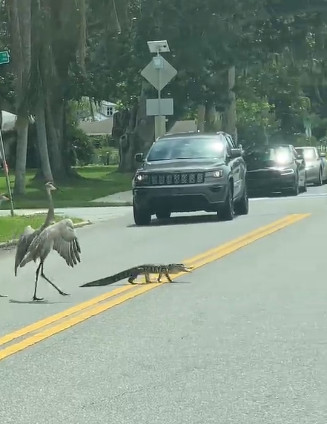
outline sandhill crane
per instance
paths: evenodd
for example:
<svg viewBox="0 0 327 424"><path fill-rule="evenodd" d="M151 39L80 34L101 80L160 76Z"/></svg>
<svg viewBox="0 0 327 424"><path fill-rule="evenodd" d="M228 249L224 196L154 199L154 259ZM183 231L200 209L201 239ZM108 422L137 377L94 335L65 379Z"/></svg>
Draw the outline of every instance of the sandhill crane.
<svg viewBox="0 0 327 424"><path fill-rule="evenodd" d="M37 286L40 270L41 272L41 276L48 282L62 295L69 295L65 293L45 276L43 270L45 260L52 249L56 250L65 260L69 266L74 267L80 260L81 249L75 232L74 225L71 219L64 219L51 225L45 229L33 239L27 250L26 254L19 264L19 267L22 267L29 262L32 261L41 260L36 271L35 289L34 290L33 300L43 300L43 298L39 298L36 296Z"/></svg>
<svg viewBox="0 0 327 424"><path fill-rule="evenodd" d="M30 226L27 226L19 239L16 250L15 263L15 276L17 276L17 271L18 267L21 267L31 260L40 259L40 263L37 269L36 274L35 288L33 300L43 300L36 297L36 292L39 273L41 269L41 276L57 289L60 294L67 295L53 283L44 275L43 268L43 264L46 257L53 247L62 256L62 251L65 247L65 243L63 243L58 251L58 241L60 241L60 232L64 231L65 222L68 227L72 225L72 221L69 220L68 225L67 221L63 220L55 224L54 207L51 192L52 191L57 189L50 181L45 184L49 202L49 207L46 219L43 225L39 229L34 229ZM48 233L44 233L45 229L52 227L50 233L53 237L53 232L57 232L57 237L59 237L56 243L47 239ZM77 250L77 256L80 252L80 248L77 240L73 244ZM32 258L27 260L27 257L31 258L31 255L35 255ZM53 226L61 223L61 226ZM46 254L44 256L45 250L48 250ZM35 246L37 246L37 250L35 252ZM68 248L71 249L70 243ZM65 254L70 254L70 251ZM76 254L73 253L74 258ZM66 257L65 258L68 264Z"/></svg>
<svg viewBox="0 0 327 424"><path fill-rule="evenodd" d="M9 200L5 195L0 195L0 207L2 203ZM0 294L0 297L8 297L8 295L4 295Z"/></svg>
<svg viewBox="0 0 327 424"><path fill-rule="evenodd" d="M29 225L25 228L23 233L20 237L18 241L16 249L15 262L15 276L17 276L17 270L20 263L23 259L26 253L28 248L32 242L35 237L51 224L55 223L54 208L51 192L52 191L56 190L56 187L50 182L46 182L45 186L49 204L48 211L44 224L38 229L34 229Z"/></svg>

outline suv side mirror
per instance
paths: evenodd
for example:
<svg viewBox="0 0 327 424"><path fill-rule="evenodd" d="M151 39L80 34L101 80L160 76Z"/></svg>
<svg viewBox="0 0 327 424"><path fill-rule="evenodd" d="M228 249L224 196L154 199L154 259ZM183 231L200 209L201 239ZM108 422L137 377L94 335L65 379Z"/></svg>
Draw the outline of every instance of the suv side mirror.
<svg viewBox="0 0 327 424"><path fill-rule="evenodd" d="M136 154L135 155L135 161L140 163L143 162L144 157L143 153L138 153Z"/></svg>
<svg viewBox="0 0 327 424"><path fill-rule="evenodd" d="M242 156L243 152L243 149L241 148L232 148L230 151L230 157L232 158L236 158Z"/></svg>
<svg viewBox="0 0 327 424"><path fill-rule="evenodd" d="M303 155L302 155L298 153L296 159L301 160L305 159L304 158Z"/></svg>

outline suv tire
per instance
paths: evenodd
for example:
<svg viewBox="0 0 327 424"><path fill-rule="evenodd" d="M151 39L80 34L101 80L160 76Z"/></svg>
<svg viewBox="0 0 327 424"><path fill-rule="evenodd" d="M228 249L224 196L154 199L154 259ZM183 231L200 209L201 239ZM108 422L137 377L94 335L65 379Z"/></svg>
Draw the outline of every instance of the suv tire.
<svg viewBox="0 0 327 424"><path fill-rule="evenodd" d="M151 213L146 209L137 208L133 203L133 210L134 220L136 225L149 225L151 221Z"/></svg>
<svg viewBox="0 0 327 424"><path fill-rule="evenodd" d="M315 183L316 186L320 186L323 185L323 180L321 167L319 171L318 177Z"/></svg>
<svg viewBox="0 0 327 424"><path fill-rule="evenodd" d="M299 175L297 175L296 179L295 179L293 188L289 190L289 194L293 196L298 196L300 192L299 181Z"/></svg>
<svg viewBox="0 0 327 424"><path fill-rule="evenodd" d="M240 215L247 215L249 211L249 203L246 186L245 185L241 199L236 202L235 201L234 211L235 209L235 214Z"/></svg>
<svg viewBox="0 0 327 424"><path fill-rule="evenodd" d="M229 185L226 198L224 204L217 213L220 218L224 221L226 221L233 220L234 216L234 208L233 199L232 186L232 182L230 182Z"/></svg>
<svg viewBox="0 0 327 424"><path fill-rule="evenodd" d="M165 220L170 218L171 214L172 213L168 210L163 209L161 210L160 210L156 212L156 216L158 220Z"/></svg>

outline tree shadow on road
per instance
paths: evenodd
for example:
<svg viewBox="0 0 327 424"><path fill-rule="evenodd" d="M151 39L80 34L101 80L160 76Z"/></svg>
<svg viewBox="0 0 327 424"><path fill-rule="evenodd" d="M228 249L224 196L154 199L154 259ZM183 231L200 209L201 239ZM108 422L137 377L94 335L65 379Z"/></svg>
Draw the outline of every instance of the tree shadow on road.
<svg viewBox="0 0 327 424"><path fill-rule="evenodd" d="M273 193L268 192L258 191L259 192L254 192L248 193L248 197L249 199L256 198L277 198L288 197L290 196L286 196L285 193L279 192L271 192Z"/></svg>
<svg viewBox="0 0 327 424"><path fill-rule="evenodd" d="M54 304L68 304L68 302L53 301L43 300L41 301L27 300L9 299L9 303L20 304L31 304L35 305Z"/></svg>
<svg viewBox="0 0 327 424"><path fill-rule="evenodd" d="M127 225L128 228L141 227L147 227L151 226L152 227L178 225L186 225L204 223L217 223L217 224L221 223L232 222L233 221L223 221L218 218L216 214L203 214L205 215L180 216L176 216L166 219L160 219L153 218L150 224L145 226L133 224ZM236 220L239 216L235 215L234 220Z"/></svg>

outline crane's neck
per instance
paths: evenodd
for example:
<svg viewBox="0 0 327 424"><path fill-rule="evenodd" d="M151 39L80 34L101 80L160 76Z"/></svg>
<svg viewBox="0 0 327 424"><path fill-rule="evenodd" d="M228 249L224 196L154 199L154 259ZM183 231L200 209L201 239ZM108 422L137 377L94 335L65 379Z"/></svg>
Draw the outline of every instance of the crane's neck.
<svg viewBox="0 0 327 424"><path fill-rule="evenodd" d="M48 188L46 189L49 203L49 206L47 216L45 221L45 225L49 225L55 222L54 210L54 206L52 197L51 190Z"/></svg>

